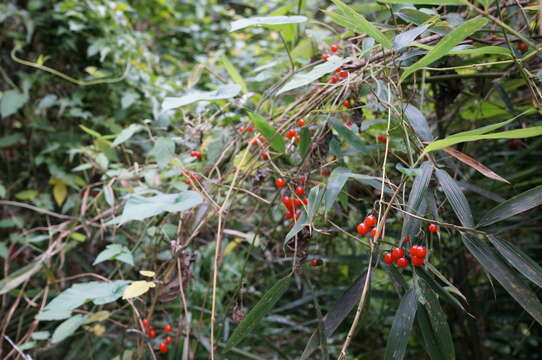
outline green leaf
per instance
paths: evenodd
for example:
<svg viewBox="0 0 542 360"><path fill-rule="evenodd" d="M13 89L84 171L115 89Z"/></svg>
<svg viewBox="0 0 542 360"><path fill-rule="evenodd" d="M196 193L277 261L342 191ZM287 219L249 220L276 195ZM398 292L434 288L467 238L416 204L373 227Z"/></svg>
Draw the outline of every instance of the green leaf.
<svg viewBox="0 0 542 360"><path fill-rule="evenodd" d="M429 142L433 140L432 134L426 119L422 112L414 106L409 104L403 104L401 107L412 128L419 138L423 141Z"/></svg>
<svg viewBox="0 0 542 360"><path fill-rule="evenodd" d="M322 201L325 191L324 189L319 186L315 186L310 190L308 199L309 203L307 207L307 212L304 211L301 216L286 236L284 242L286 243L296 235L300 231L306 226L311 223L314 216L318 210Z"/></svg>
<svg viewBox="0 0 542 360"><path fill-rule="evenodd" d="M325 195L325 208L326 212L332 207L335 202L338 195L344 186L350 175L351 171L347 168L335 168L330 175L328 179Z"/></svg>
<svg viewBox="0 0 542 360"><path fill-rule="evenodd" d="M95 265L108 260L117 260L126 263L130 265L134 265L133 260L133 256L129 249L124 246L117 244L111 244L107 245L106 249L100 252L93 263Z"/></svg>
<svg viewBox="0 0 542 360"><path fill-rule="evenodd" d="M402 4L423 5L463 5L463 3L459 0L377 0L382 3L395 4Z"/></svg>
<svg viewBox="0 0 542 360"><path fill-rule="evenodd" d="M328 118L328 122L332 128L336 131L340 138L344 139L356 149L360 152L365 153L367 152L367 147L363 142L351 129L347 127L340 121L334 118Z"/></svg>
<svg viewBox="0 0 542 360"><path fill-rule="evenodd" d="M455 359L455 351L451 333L449 326L439 302L439 301L436 295L426 282L422 279L418 278L417 283L419 286L421 301L427 311L427 313L436 342L442 356L440 359L447 360L451 360Z"/></svg>
<svg viewBox="0 0 542 360"><path fill-rule="evenodd" d="M387 340L387 343L384 358L386 360L401 360L404 358L406 350L408 338L411 331L417 308L416 298L416 294L414 290L411 290L404 295L397 311L395 315L391 330Z"/></svg>
<svg viewBox="0 0 542 360"><path fill-rule="evenodd" d="M542 288L542 267L512 243L491 235L487 237L490 241L504 258L505 259L522 274L533 283Z"/></svg>
<svg viewBox="0 0 542 360"><path fill-rule="evenodd" d="M11 90L4 92L1 98L0 103L0 113L2 118L4 118L14 114L28 101L28 96L23 94L16 90Z"/></svg>
<svg viewBox="0 0 542 360"><path fill-rule="evenodd" d="M5 278L0 281L0 296L7 293L21 284L27 280L40 270L43 265L44 260L44 256L41 256L40 258L21 268L11 273Z"/></svg>
<svg viewBox="0 0 542 360"><path fill-rule="evenodd" d="M346 19L352 26L347 28L348 29L361 34L366 34L373 38L385 48L390 49L392 48L392 43L390 39L389 39L362 15L358 13L353 9L344 3L340 0L331 0L340 10L343 14ZM326 12L329 16L330 12Z"/></svg>
<svg viewBox="0 0 542 360"><path fill-rule="evenodd" d="M311 138L310 137L310 133L307 127L305 126L306 127L302 127L300 133L299 152L303 158L304 157L305 157L310 147L310 142Z"/></svg>
<svg viewBox="0 0 542 360"><path fill-rule="evenodd" d="M131 124L130 126L122 130L116 137L114 141L111 146L114 147L119 145L130 139L134 134L144 129L145 128L141 125L137 124Z"/></svg>
<svg viewBox="0 0 542 360"><path fill-rule="evenodd" d="M222 64L231 78L234 82L241 86L243 93L247 93L248 89L246 84L244 80L233 64L230 61L226 55L224 54L221 59L222 63Z"/></svg>
<svg viewBox="0 0 542 360"><path fill-rule="evenodd" d="M407 212L420 216L422 215L422 202L429 185L433 170L433 164L429 161L425 161L420 167L420 174L417 175L413 183L406 208ZM406 214L405 213L401 236L401 239L408 235L413 240L419 220Z"/></svg>
<svg viewBox="0 0 542 360"><path fill-rule="evenodd" d="M59 343L60 342L73 334L80 326L84 324L88 317L88 315L82 315L78 314L80 315L75 315L71 317L63 322L56 328L54 332L51 340L53 344Z"/></svg>
<svg viewBox="0 0 542 360"><path fill-rule="evenodd" d="M50 334L50 332L48 331L35 331L37 332L33 332L31 336L33 340L45 340L49 338Z"/></svg>
<svg viewBox="0 0 542 360"><path fill-rule="evenodd" d="M441 169L436 169L436 177L455 213L463 226L473 227L474 223L471 210L467 200L456 181L445 171Z"/></svg>
<svg viewBox="0 0 542 360"><path fill-rule="evenodd" d="M288 24L301 23L305 22L309 19L304 16L270 16L266 17L254 17L237 20L231 23L229 32L235 31L251 26L279 25Z"/></svg>
<svg viewBox="0 0 542 360"><path fill-rule="evenodd" d="M542 324L542 305L536 295L527 285L522 278L518 277L514 271L509 267L493 249L488 246L485 240L473 239L464 233L463 238L463 242L473 256L476 257L485 270L491 274L505 289L539 324Z"/></svg>
<svg viewBox="0 0 542 360"><path fill-rule="evenodd" d="M323 318L324 326L324 333L325 337L331 336L352 310L359 301L364 289L367 273L365 273L356 280L342 295ZM315 351L318 346L319 341L318 334L318 330L315 330L312 334L300 358L300 360L308 359L311 354Z"/></svg>
<svg viewBox="0 0 542 360"><path fill-rule="evenodd" d="M411 43L420 35L428 29L431 25L423 25L401 33L396 36L393 41L393 49L396 51L401 49L407 46Z"/></svg>
<svg viewBox="0 0 542 360"><path fill-rule="evenodd" d="M183 96L179 97L166 97L162 104L162 111L166 111L190 104L194 102L202 101L206 101L226 99L232 98L239 94L241 90L241 86L237 84L227 84L225 85L219 86L216 90L212 91L203 91L195 90L190 92Z"/></svg>
<svg viewBox="0 0 542 360"><path fill-rule="evenodd" d="M310 84L319 79L323 76L330 73L335 71L335 69L342 66L346 62L350 61L350 58L342 58L334 55L330 57L327 61L314 67L308 72L301 73L297 73L277 92L277 96L278 95L291 90Z"/></svg>
<svg viewBox="0 0 542 360"><path fill-rule="evenodd" d="M198 192L192 191L187 191L171 194L165 194L158 191L153 191L154 196L148 197L132 194L128 195L125 207L121 216L110 221L105 225L119 224L121 225L134 220L143 220L150 217L158 215L165 212L175 213L187 210L199 205L203 202L203 198Z"/></svg>
<svg viewBox="0 0 542 360"><path fill-rule="evenodd" d="M281 153L285 151L285 145L283 137L268 123L266 119L257 113L249 112L249 116L252 123L256 128L264 137L270 144L271 148L272 148L276 151Z"/></svg>
<svg viewBox="0 0 542 360"><path fill-rule="evenodd" d="M512 198L501 203L487 212L482 218L478 226L481 227L489 225L509 218L538 206L542 204L542 185L537 186Z"/></svg>
<svg viewBox="0 0 542 360"><path fill-rule="evenodd" d="M447 55L454 47L466 38L474 33L487 24L488 20L484 18L475 18L461 24L444 37L433 49L417 62L407 68L401 76L400 83L413 73L418 70L429 65L442 57Z"/></svg>
<svg viewBox="0 0 542 360"><path fill-rule="evenodd" d="M292 277L288 276L287 277L280 279L272 288L268 290L246 316L244 320L236 327L226 344L224 352L226 352L230 350L242 341L246 336L250 334L263 318L275 305L287 290L290 284L291 278Z"/></svg>
<svg viewBox="0 0 542 360"><path fill-rule="evenodd" d="M448 301L448 302L464 312L466 312L461 302L442 286L433 277L428 274L426 270L422 267L416 267L415 270L416 274L421 278L426 281L429 286L444 299ZM463 294L457 294L461 296Z"/></svg>
<svg viewBox="0 0 542 360"><path fill-rule="evenodd" d="M175 155L175 143L172 138L166 137L161 137L156 140L153 147L148 154L148 156L153 156L157 163L160 168L164 168L173 158Z"/></svg>

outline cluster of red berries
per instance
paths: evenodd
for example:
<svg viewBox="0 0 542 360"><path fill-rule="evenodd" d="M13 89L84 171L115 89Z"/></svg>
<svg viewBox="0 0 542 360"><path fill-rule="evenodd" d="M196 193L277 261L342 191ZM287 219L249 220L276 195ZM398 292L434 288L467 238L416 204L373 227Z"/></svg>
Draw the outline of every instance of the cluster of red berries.
<svg viewBox="0 0 542 360"><path fill-rule="evenodd" d="M268 143L264 137L263 135L259 134L254 140L254 138L249 141L250 145L260 145L262 148L268 145ZM252 124L249 124L245 129L244 125L239 127L239 132L242 133L246 132L250 133L254 132L255 128ZM267 152L263 152L260 156L262 159L267 160L270 158L268 153Z"/></svg>
<svg viewBox="0 0 542 360"><path fill-rule="evenodd" d="M286 219L293 219L297 220L301 216L301 212L296 212L296 209L302 205L308 206L308 200L305 196L302 200L301 197L305 194L305 190L303 186L301 186L305 184L305 180L306 179L302 178L297 181L300 185L295 188L294 191L297 197L293 197L287 196L282 197L281 201L287 210L287 211L284 215ZM281 178L276 178L275 183L276 187L281 188L286 186L285 180Z"/></svg>
<svg viewBox="0 0 542 360"><path fill-rule="evenodd" d="M340 49L338 45L334 44L330 46L330 51L333 53L337 52ZM331 55L329 54L324 54L323 56L322 54L322 59L326 61L329 59Z"/></svg>
<svg viewBox="0 0 542 360"><path fill-rule="evenodd" d="M184 181L184 183L189 185L193 182L191 181L199 181L201 177L200 176L200 175L192 173L188 170L184 170L183 173L183 174L189 178Z"/></svg>
<svg viewBox="0 0 542 360"><path fill-rule="evenodd" d="M298 135L298 131L295 129L289 129L286 135L287 138L291 140L291 139L295 138L295 142L300 142L300 136ZM301 119L300 121L302 121Z"/></svg>
<svg viewBox="0 0 542 360"><path fill-rule="evenodd" d="M193 157L200 159L202 157L202 153L198 151L190 151L189 154L192 158Z"/></svg>
<svg viewBox="0 0 542 360"><path fill-rule="evenodd" d="M404 248L400 247L395 247L389 252L385 253L383 259L386 264L393 264L395 261L399 268L405 268L409 264L408 260L405 256L405 252ZM424 265L425 258L427 254L427 251L425 247L417 245L413 245L415 246L410 247L409 252L410 252L412 265L416 266L420 266ZM406 238L404 242L407 242Z"/></svg>
<svg viewBox="0 0 542 360"><path fill-rule="evenodd" d="M155 328L150 323L147 319L143 319L142 322L143 327L145 330L145 334L150 338L156 338L157 334ZM173 343L173 338L168 335L159 343L159 352L164 354L169 350L167 345ZM169 324L163 327L163 332L167 334L173 332L173 327Z"/></svg>
<svg viewBox="0 0 542 360"><path fill-rule="evenodd" d="M250 133L254 132L254 126L251 124L250 124L245 128L244 126L240 126L239 128L239 132L241 133L246 132Z"/></svg>
<svg viewBox="0 0 542 360"><path fill-rule="evenodd" d="M337 67L335 71L336 73L337 74L330 77L330 82L332 83L336 83L342 79L347 78L349 74L348 72L339 67L338 69Z"/></svg>
<svg viewBox="0 0 542 360"><path fill-rule="evenodd" d="M368 215L364 220L364 221L357 225L356 229L359 234L362 235L366 235L368 232L374 238L376 234L377 229L375 226L377 223L377 218L373 215ZM373 227L372 229L370 228Z"/></svg>

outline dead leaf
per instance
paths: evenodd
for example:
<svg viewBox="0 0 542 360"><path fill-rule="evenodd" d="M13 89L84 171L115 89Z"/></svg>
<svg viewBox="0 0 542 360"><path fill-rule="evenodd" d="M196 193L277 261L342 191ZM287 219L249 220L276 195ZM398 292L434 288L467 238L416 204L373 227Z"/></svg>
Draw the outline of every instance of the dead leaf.
<svg viewBox="0 0 542 360"><path fill-rule="evenodd" d="M473 158L453 148L449 147L442 148L442 150L454 157L460 161L476 170L485 176L492 179L510 184L511 183L494 172L490 169L483 165Z"/></svg>

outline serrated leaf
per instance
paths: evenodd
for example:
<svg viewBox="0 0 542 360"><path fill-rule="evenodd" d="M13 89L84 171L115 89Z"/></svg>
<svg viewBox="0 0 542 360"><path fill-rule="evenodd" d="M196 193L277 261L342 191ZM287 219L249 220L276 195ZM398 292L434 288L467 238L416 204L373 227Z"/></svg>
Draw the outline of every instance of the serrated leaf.
<svg viewBox="0 0 542 360"><path fill-rule="evenodd" d="M276 151L281 153L285 151L285 145L283 137L270 125L266 119L257 113L249 112L249 116L252 123L256 128L264 137L269 143L271 147Z"/></svg>
<svg viewBox="0 0 542 360"><path fill-rule="evenodd" d="M327 61L321 64L317 65L308 72L297 73L277 92L277 96L278 95L291 90L310 84L319 79L323 76L330 73L335 71L335 69L341 66L346 62L350 61L350 58L342 58L334 55L330 57Z"/></svg>
<svg viewBox="0 0 542 360"><path fill-rule="evenodd" d="M330 175L328 179L326 188L325 197L325 207L326 213L332 207L335 202L338 195L346 183L351 173L350 169L346 168L335 168Z"/></svg>
<svg viewBox="0 0 542 360"><path fill-rule="evenodd" d="M420 166L420 173L416 177L413 183L406 208L405 210L410 213L420 216L422 215L422 204L425 192L427 191L433 170L433 166L431 162L427 161ZM419 220L407 214L405 214L402 228L401 239L408 235L413 240ZM425 207L423 207L423 211L425 211Z"/></svg>
<svg viewBox="0 0 542 360"><path fill-rule="evenodd" d="M275 285L265 293L254 307L249 312L241 323L236 327L225 346L224 353L230 350L242 341L246 336L250 334L263 318L275 305L287 290L290 284L291 278L292 277L288 276L277 281Z"/></svg>
<svg viewBox="0 0 542 360"><path fill-rule="evenodd" d="M52 336L51 340L53 344L59 343L66 338L72 335L80 326L84 324L88 316L86 315L82 315L78 314L71 317L60 324L55 330Z"/></svg>
<svg viewBox="0 0 542 360"><path fill-rule="evenodd" d="M133 281L130 285L126 287L122 296L122 299L126 300L129 299L145 294L150 289L155 287L156 286L154 282L150 281L147 281L141 280L139 281Z"/></svg>
<svg viewBox="0 0 542 360"><path fill-rule="evenodd" d="M542 185L540 185L503 202L487 212L482 218L478 226L480 227L489 225L509 218L538 206L542 204Z"/></svg>
<svg viewBox="0 0 542 360"><path fill-rule="evenodd" d="M334 118L329 118L328 122L332 128L336 131L340 138L344 139L358 151L362 153L367 153L367 147L363 142L351 129L347 127L340 121Z"/></svg>
<svg viewBox="0 0 542 360"><path fill-rule="evenodd" d="M533 283L542 288L542 267L516 246L510 242L501 239L489 234L488 239L495 247L503 257L508 262L514 267L523 275Z"/></svg>
<svg viewBox="0 0 542 360"><path fill-rule="evenodd" d="M508 266L494 250L487 245L486 240L473 239L463 233L463 242L473 256L478 260L485 270L493 276L518 303L540 324L542 324L542 304L533 291L525 283L522 278L518 277L514 271Z"/></svg>
<svg viewBox="0 0 542 360"><path fill-rule="evenodd" d="M162 104L162 111L172 110L198 101L208 101L232 98L238 95L241 90L241 86L237 84L227 84L218 87L215 91L204 91L194 90L180 97L166 97Z"/></svg>
<svg viewBox="0 0 542 360"><path fill-rule="evenodd" d="M155 272L146 270L142 270L138 272L143 276L148 277L155 277Z"/></svg>
<svg viewBox="0 0 542 360"><path fill-rule="evenodd" d="M349 23L353 25L348 29L358 33L365 34L373 38L385 48L391 49L393 45L390 39L389 39L362 15L358 13L353 9L344 3L340 0L331 0L337 6ZM329 16L329 12L327 12Z"/></svg>
<svg viewBox="0 0 542 360"><path fill-rule="evenodd" d="M409 290L403 297L394 318L391 330L387 340L384 358L386 360L402 360L405 355L408 340L416 313L417 305L416 298L416 294L414 290Z"/></svg>
<svg viewBox="0 0 542 360"><path fill-rule="evenodd" d="M407 78L413 73L418 70L429 65L442 57L447 55L455 46L487 24L488 20L484 18L475 18L465 22L457 27L449 33L427 54L415 63L407 68L400 78L400 82L404 81Z"/></svg>
<svg viewBox="0 0 542 360"><path fill-rule="evenodd" d="M456 181L445 171L441 169L436 169L436 177L455 213L463 226L473 227L474 223L471 210L467 200Z"/></svg>
<svg viewBox="0 0 542 360"><path fill-rule="evenodd" d="M254 17L237 20L231 23L229 32L233 32L247 27L254 26L279 25L299 23L307 22L308 18L304 16L270 16L266 17Z"/></svg>
<svg viewBox="0 0 542 360"><path fill-rule="evenodd" d="M243 92L246 93L248 92L248 88L243 78L235 67L230 61L226 55L224 54L221 58L222 64L233 81L239 85L240 85Z"/></svg>

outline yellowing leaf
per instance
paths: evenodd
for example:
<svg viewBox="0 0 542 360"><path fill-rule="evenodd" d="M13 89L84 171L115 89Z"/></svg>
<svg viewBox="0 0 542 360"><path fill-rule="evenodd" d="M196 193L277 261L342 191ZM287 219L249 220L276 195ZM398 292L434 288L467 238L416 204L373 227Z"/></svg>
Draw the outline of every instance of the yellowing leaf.
<svg viewBox="0 0 542 360"><path fill-rule="evenodd" d="M93 326L86 326L83 328L89 332L93 333L97 336L101 336L105 333L106 329L105 326L104 326L100 324L97 324Z"/></svg>
<svg viewBox="0 0 542 360"><path fill-rule="evenodd" d="M57 204L57 205L61 206L65 200L68 192L67 185L63 180L55 178L57 179L55 179L50 180L54 183L53 192L54 198Z"/></svg>
<svg viewBox="0 0 542 360"><path fill-rule="evenodd" d="M144 281L134 281L127 287L126 288L123 294L123 299L129 299L145 294L150 288L154 288L155 287L155 283L154 282Z"/></svg>
<svg viewBox="0 0 542 360"><path fill-rule="evenodd" d="M110 312L108 311L102 310L104 311L99 311L95 313L92 314L86 321L87 324L91 323L96 322L102 321L108 319L110 316Z"/></svg>
<svg viewBox="0 0 542 360"><path fill-rule="evenodd" d="M229 254L234 248L244 240L240 238L237 238L230 242L229 242L224 251L223 257Z"/></svg>
<svg viewBox="0 0 542 360"><path fill-rule="evenodd" d="M138 272L143 276L148 277L153 277L155 276L155 272L146 270L142 270Z"/></svg>

